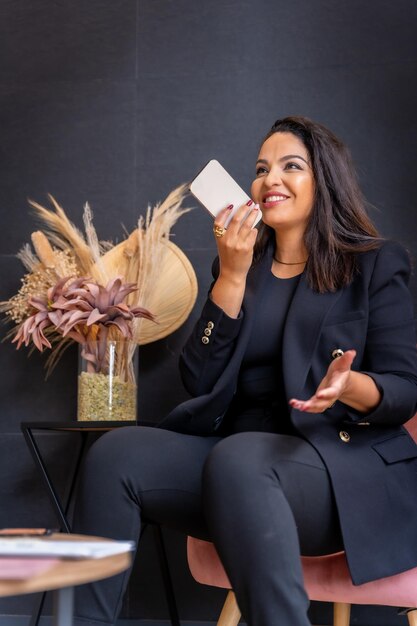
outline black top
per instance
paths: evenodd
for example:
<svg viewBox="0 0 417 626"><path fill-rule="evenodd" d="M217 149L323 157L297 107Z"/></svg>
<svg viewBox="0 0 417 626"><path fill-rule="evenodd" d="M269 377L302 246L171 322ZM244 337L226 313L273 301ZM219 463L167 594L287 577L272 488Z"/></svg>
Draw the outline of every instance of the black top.
<svg viewBox="0 0 417 626"><path fill-rule="evenodd" d="M222 431L225 435L237 432L256 430L289 434L295 433L289 418L288 400L285 393L282 371L282 346L283 332L288 311L301 275L286 279L275 277L271 272L262 298L257 308L251 334L240 370L236 395L225 417Z"/></svg>

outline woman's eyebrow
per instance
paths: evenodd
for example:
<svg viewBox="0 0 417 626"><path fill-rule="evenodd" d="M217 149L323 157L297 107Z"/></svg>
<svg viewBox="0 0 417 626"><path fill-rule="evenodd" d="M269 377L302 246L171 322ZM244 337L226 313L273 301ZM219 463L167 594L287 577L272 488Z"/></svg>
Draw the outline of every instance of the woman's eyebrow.
<svg viewBox="0 0 417 626"><path fill-rule="evenodd" d="M285 155L278 160L282 162L295 158L297 158L303 161L308 165L309 165L308 161L303 157L299 155ZM265 159L258 159L257 164L266 164L269 162Z"/></svg>

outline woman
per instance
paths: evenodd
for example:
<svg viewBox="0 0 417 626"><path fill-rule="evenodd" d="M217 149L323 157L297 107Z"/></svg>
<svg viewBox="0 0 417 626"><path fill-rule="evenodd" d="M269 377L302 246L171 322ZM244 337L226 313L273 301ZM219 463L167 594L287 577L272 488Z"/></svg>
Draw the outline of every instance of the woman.
<svg viewBox="0 0 417 626"><path fill-rule="evenodd" d="M239 209L225 230L230 207L217 216L214 227L219 255L213 267L214 281L199 320L180 357L183 382L193 398L175 408L158 428L124 428L104 436L95 444L87 460L74 530L123 539L138 538L141 521L153 521L214 542L233 586L244 618L250 626L281 624L308 626L308 600L303 586L300 555L319 555L345 548L353 581L358 584L417 566L417 505L409 491L417 489L417 447L401 425L415 413L417 404L417 360L413 310L407 285L410 269L407 254L399 245L381 240L365 212L349 155L339 140L328 129L305 118L295 117L276 121L261 147L252 188L253 202ZM82 589L77 604L80 624L114 623L126 581L126 576ZM252 227L260 206L264 223L258 231Z"/></svg>

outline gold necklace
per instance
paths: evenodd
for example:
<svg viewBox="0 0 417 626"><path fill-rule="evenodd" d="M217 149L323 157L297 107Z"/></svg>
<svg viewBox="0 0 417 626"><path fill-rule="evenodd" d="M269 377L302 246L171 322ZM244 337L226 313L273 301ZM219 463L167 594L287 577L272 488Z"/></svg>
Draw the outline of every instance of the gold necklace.
<svg viewBox="0 0 417 626"><path fill-rule="evenodd" d="M289 266L293 265L297 265L304 264L306 263L308 259L304 260L306 261L298 262L284 262L278 259L274 256L273 258L277 263L285 265L289 265Z"/></svg>

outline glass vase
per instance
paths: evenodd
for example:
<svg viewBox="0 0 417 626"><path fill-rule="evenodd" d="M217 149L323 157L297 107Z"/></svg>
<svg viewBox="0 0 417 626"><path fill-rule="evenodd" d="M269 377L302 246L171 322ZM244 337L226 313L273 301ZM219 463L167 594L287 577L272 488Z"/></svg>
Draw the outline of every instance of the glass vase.
<svg viewBox="0 0 417 626"><path fill-rule="evenodd" d="M137 387L136 380L138 360L138 353L137 344L130 340L108 340L104 342L94 341L79 346L79 364L78 387L77 420L82 421L134 421L137 417Z"/></svg>

